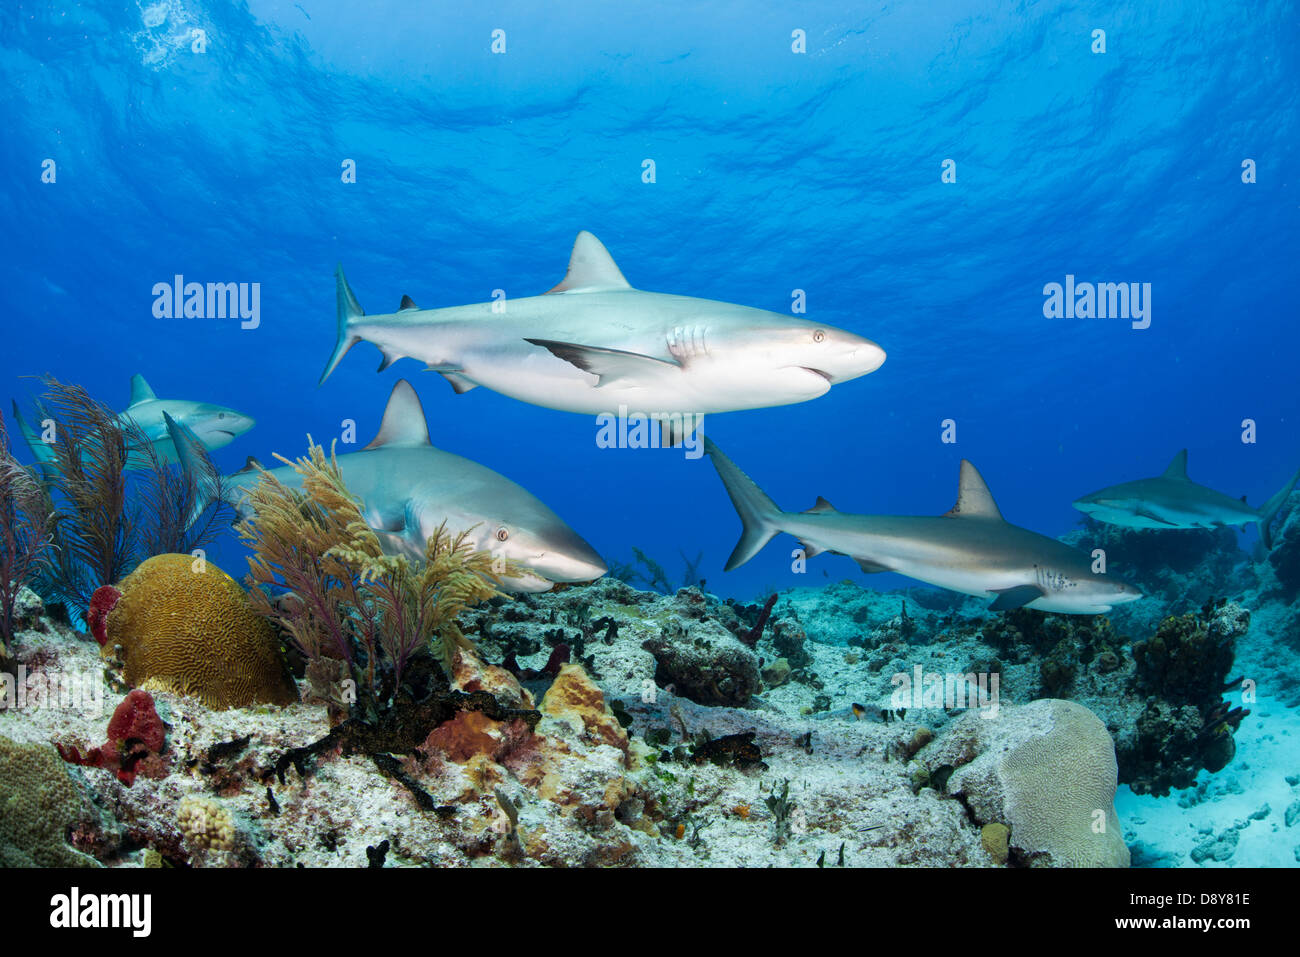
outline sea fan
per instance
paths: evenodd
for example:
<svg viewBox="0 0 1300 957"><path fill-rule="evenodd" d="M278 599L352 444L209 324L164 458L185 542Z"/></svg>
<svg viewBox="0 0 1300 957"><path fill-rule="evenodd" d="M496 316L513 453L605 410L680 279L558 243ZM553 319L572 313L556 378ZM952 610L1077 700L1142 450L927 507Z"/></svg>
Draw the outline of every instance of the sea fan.
<svg viewBox="0 0 1300 957"><path fill-rule="evenodd" d="M16 461L10 453L8 435L3 414L0 414L0 652L12 638L15 628L15 606L19 589L37 573L47 558L51 540L50 516L40 484L32 471Z"/></svg>

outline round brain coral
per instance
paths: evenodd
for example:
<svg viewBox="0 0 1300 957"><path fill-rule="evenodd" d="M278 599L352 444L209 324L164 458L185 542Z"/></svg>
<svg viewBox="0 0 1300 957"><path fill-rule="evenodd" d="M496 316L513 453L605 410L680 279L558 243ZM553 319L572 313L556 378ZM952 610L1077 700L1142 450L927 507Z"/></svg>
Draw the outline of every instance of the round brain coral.
<svg viewBox="0 0 1300 957"><path fill-rule="evenodd" d="M1075 867L1128 867L1131 859L1113 803L1118 779L1113 742L1105 725L1089 709L1069 700L1041 699L1025 705L1001 705L996 717L983 718L982 712L970 711L949 725L940 741L923 752L932 772L945 764L956 768L946 784L947 793L962 797L976 823L1004 823L1009 829L1009 843L1024 864Z"/></svg>
<svg viewBox="0 0 1300 957"><path fill-rule="evenodd" d="M209 707L221 709L264 703L283 705L298 701L297 690L284 665L274 626L253 610L241 586L214 565L184 554L163 554L146 560L116 586L121 596L106 614L105 654L120 645L124 666L124 680L132 686L198 697Z"/></svg>

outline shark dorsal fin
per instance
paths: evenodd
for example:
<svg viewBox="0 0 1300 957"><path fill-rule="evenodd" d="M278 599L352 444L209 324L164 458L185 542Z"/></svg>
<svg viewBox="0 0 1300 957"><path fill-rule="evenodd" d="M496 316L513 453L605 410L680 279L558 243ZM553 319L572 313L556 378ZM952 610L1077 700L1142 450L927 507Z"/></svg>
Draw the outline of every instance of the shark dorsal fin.
<svg viewBox="0 0 1300 957"><path fill-rule="evenodd" d="M404 378L396 383L388 400L378 434L363 450L371 450L386 446L409 446L430 445L425 415L416 391Z"/></svg>
<svg viewBox="0 0 1300 957"><path fill-rule="evenodd" d="M265 471L265 467L256 457L248 456L245 465L234 474L244 474L260 470Z"/></svg>
<svg viewBox="0 0 1300 957"><path fill-rule="evenodd" d="M960 518L975 517L1002 520L1001 514L984 480L976 468L964 458L961 463L958 498L952 509L945 513L946 517Z"/></svg>
<svg viewBox="0 0 1300 957"><path fill-rule="evenodd" d="M156 396L154 392L147 382L141 374L134 374L131 380L131 394L129 406L133 406L139 403L155 400Z"/></svg>
<svg viewBox="0 0 1300 957"><path fill-rule="evenodd" d="M573 247L567 273L562 282L551 289L547 294L591 292L632 289L605 247L593 234L584 230L578 234Z"/></svg>
<svg viewBox="0 0 1300 957"><path fill-rule="evenodd" d="M1187 480L1187 449L1183 449L1175 455L1173 459L1161 477L1171 479L1178 479Z"/></svg>
<svg viewBox="0 0 1300 957"><path fill-rule="evenodd" d="M833 512L836 511L832 504L822 496L818 496L815 505L809 509L805 510L804 514L813 514Z"/></svg>
<svg viewBox="0 0 1300 957"><path fill-rule="evenodd" d="M415 310L419 308L409 295L403 295L399 307L399 311Z"/></svg>

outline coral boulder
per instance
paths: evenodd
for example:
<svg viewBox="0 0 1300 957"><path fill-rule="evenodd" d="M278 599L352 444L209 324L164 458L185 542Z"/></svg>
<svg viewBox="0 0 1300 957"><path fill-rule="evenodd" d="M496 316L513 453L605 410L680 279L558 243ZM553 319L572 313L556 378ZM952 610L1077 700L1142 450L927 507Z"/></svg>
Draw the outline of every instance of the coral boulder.
<svg viewBox="0 0 1300 957"><path fill-rule="evenodd" d="M163 554L145 561L116 586L120 596L105 615L103 650L107 654L120 647L124 680L133 687L193 696L212 708L245 707L259 703L283 705L298 701L296 688L283 662L276 631L269 621L254 611L242 587L214 565L183 554Z"/></svg>

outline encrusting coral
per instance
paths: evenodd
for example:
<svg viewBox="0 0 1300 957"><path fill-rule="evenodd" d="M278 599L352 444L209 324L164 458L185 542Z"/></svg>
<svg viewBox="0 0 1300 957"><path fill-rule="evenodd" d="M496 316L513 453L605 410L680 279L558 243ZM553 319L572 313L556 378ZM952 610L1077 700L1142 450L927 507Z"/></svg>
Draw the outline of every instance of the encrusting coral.
<svg viewBox="0 0 1300 957"><path fill-rule="evenodd" d="M459 649L472 647L455 621L461 610L499 595L496 584L517 571L511 563L472 548L467 531L455 536L442 525L428 538L424 562L385 554L378 536L365 520L360 505L347 489L335 458L313 443L308 456L289 463L302 479L302 492L292 489L267 472L247 495L252 515L238 526L239 535L252 549L249 580L254 608L284 629L309 663L309 675L329 672L318 664L326 660L342 662L358 690L366 694L365 712L372 717L389 706L401 689L412 660L431 652L450 676ZM326 701L339 697L335 689L312 689ZM284 591L273 601L270 590Z"/></svg>
<svg viewBox="0 0 1300 957"><path fill-rule="evenodd" d="M20 744L0 735L0 867L94 867L98 862L67 844L69 831L95 821L95 814L53 747L47 744Z"/></svg>
<svg viewBox="0 0 1300 957"><path fill-rule="evenodd" d="M95 635L107 657L120 647L125 682L132 687L195 696L210 708L247 707L258 703L284 705L298 700L297 690L284 665L275 628L255 610L241 586L214 565L188 555L166 554L148 559L116 586L117 598L103 619L104 633ZM99 606L102 596L97 595L93 604Z"/></svg>

